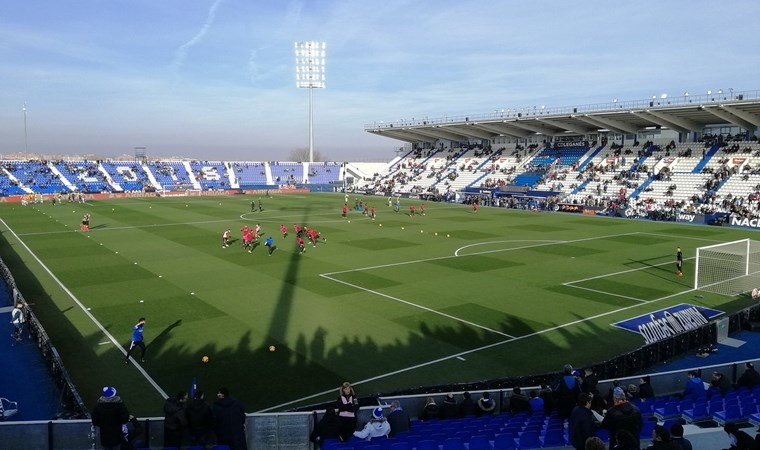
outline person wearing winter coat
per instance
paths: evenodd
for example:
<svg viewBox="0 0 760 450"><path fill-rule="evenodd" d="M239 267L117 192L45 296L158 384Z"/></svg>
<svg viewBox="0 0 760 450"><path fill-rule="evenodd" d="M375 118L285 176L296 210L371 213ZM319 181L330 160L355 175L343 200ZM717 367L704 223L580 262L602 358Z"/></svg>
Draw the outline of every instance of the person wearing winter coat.
<svg viewBox="0 0 760 450"><path fill-rule="evenodd" d="M91 414L93 425L99 428L101 444L104 450L119 450L124 440L122 425L128 423L130 416L128 410L120 397L116 395L117 393L115 387L104 387L103 392Z"/></svg>
<svg viewBox="0 0 760 450"><path fill-rule="evenodd" d="M368 441L374 438L386 437L390 434L391 428L389 424L383 415L383 411L381 407L376 407L372 413L372 419L366 424L362 430L354 432L354 436L360 439L366 440Z"/></svg>

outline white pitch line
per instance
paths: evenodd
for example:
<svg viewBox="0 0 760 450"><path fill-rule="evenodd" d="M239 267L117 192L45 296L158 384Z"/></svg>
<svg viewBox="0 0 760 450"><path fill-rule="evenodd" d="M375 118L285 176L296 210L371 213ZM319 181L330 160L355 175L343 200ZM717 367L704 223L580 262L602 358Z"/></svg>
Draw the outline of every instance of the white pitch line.
<svg viewBox="0 0 760 450"><path fill-rule="evenodd" d="M564 286L585 290L606 295L618 297L644 303L647 301L645 300L633 297L617 294L599 290L571 284L567 283L563 283Z"/></svg>
<svg viewBox="0 0 760 450"><path fill-rule="evenodd" d="M579 283L583 282L597 279L610 277L622 274L644 270L665 265L675 264L675 260L663 263L650 265L644 267L631 269L610 273L592 277L566 282L562 285L571 285L575 283ZM689 258L685 258L685 260L691 260L696 258L694 256Z"/></svg>
<svg viewBox="0 0 760 450"><path fill-rule="evenodd" d="M454 255L450 255L423 259L384 264L378 265L325 273L320 275L333 275L370 270L384 268L441 260L445 259L449 259L467 256L471 256L499 252L506 252L545 246L550 245L562 245L585 241L638 234L638 232L609 235L565 241L551 241L553 242L511 248L469 253L466 255L458 255L457 252L462 249L473 246L471 245L462 247L456 251ZM509 242L516 242L514 241L493 241L488 243Z"/></svg>
<svg viewBox="0 0 760 450"><path fill-rule="evenodd" d="M498 346L525 339L561 329L631 309L640 307L644 305L657 302L694 291L694 289L690 289L679 293L673 294L656 299L646 301L642 303L620 308L585 318L580 319L525 335L490 344L433 360L383 374L351 383L356 386L395 375L431 365L448 360L462 357L466 355L489 349ZM268 408L259 412L264 412L285 407L308 400L336 392L338 387L285 403Z"/></svg>
<svg viewBox="0 0 760 450"><path fill-rule="evenodd" d="M379 296L416 308L424 310L465 324L509 338L515 338L512 335L477 324L436 310L431 308L398 298L393 296L369 289L322 274L320 276L339 283Z"/></svg>
<svg viewBox="0 0 760 450"><path fill-rule="evenodd" d="M0 221L41 267L79 307L101 331L109 340L112 343L126 356L126 351L105 328L79 300L53 273L37 256L27 245L7 224L2 218ZM147 373L134 359L133 361L134 365L145 378L164 399L169 398L165 392Z"/></svg>

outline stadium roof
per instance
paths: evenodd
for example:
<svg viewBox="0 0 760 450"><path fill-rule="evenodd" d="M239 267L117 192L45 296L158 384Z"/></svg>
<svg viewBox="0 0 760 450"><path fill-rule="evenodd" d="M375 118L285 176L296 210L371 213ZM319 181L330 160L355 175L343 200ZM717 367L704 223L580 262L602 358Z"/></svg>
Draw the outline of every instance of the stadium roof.
<svg viewBox="0 0 760 450"><path fill-rule="evenodd" d="M671 129L680 133L701 132L706 125L734 125L747 130L755 131L760 125L760 91L736 92L732 90L691 96L687 93L678 97L661 96L645 100L565 107L549 108L544 106L502 110L486 114L413 120L400 120L393 122L380 122L364 125L367 132L411 143L433 143L439 140L464 141L470 139L491 139L501 136L524 138L534 135L556 136L561 135L582 135L609 132L619 134L632 134L653 129Z"/></svg>

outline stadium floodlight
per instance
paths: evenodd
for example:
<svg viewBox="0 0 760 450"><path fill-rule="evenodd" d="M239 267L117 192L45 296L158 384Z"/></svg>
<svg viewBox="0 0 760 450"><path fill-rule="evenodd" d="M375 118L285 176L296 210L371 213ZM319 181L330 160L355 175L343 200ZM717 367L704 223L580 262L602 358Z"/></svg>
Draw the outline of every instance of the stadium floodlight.
<svg viewBox="0 0 760 450"><path fill-rule="evenodd" d="M297 88L309 89L309 162L313 162L313 88L325 88L325 52L326 44L323 42L309 41L307 42L295 42L296 66L296 74Z"/></svg>
<svg viewBox="0 0 760 450"><path fill-rule="evenodd" d="M729 296L739 295L750 291L758 286L757 278L760 271L760 242L748 239L697 248L696 256L694 289L697 289Z"/></svg>

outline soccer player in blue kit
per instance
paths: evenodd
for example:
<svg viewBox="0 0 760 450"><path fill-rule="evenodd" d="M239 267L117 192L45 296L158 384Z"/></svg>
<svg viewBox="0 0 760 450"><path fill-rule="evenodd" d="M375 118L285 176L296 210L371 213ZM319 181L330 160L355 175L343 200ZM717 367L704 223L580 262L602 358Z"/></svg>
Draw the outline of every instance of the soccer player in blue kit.
<svg viewBox="0 0 760 450"><path fill-rule="evenodd" d="M128 364L130 356L132 352L135 347L140 347L141 351L141 362L145 362L145 352L146 348L144 342L143 335L144 327L146 320L144 317L141 317L133 328L132 334L131 343L127 352L125 360L125 364Z"/></svg>

